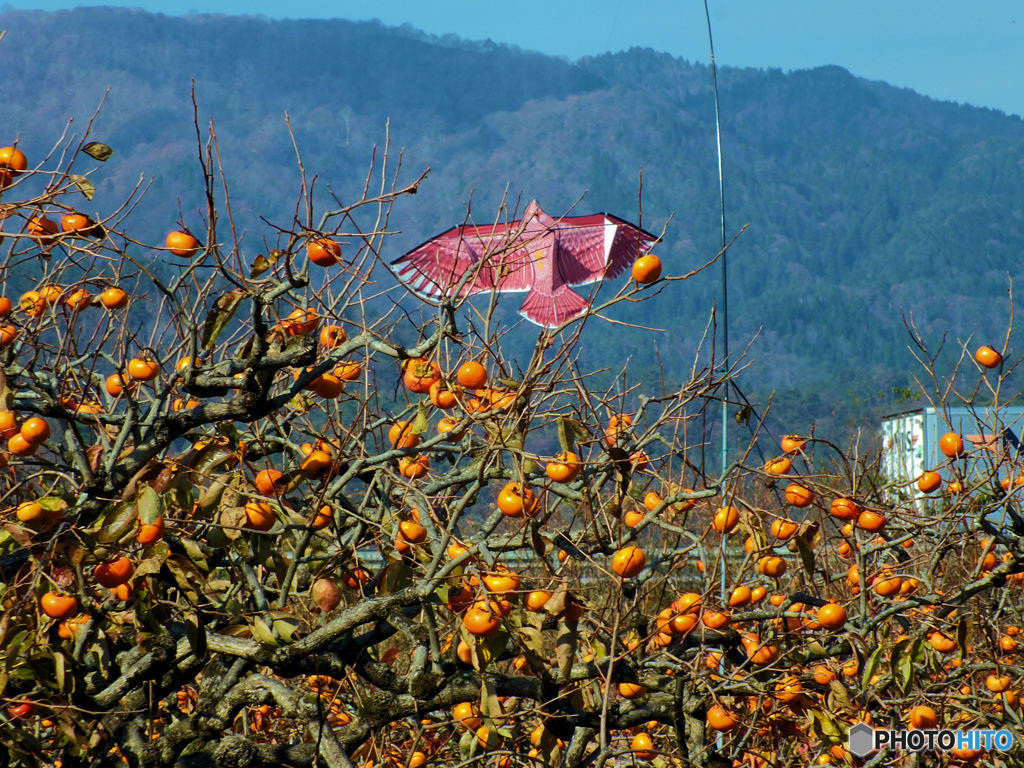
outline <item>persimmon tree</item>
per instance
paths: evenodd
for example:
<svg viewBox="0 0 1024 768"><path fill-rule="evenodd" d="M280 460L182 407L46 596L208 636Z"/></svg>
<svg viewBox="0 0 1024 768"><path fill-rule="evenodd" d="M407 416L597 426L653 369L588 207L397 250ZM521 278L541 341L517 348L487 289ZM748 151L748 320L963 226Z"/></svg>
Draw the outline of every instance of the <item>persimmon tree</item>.
<svg viewBox="0 0 1024 768"><path fill-rule="evenodd" d="M425 303L396 283L388 268L394 219L425 177L405 178L386 150L372 161L358 200L319 199L299 162L299 200L288 222L233 220L212 132L200 149L207 207L171 224L165 242L134 240L127 205L107 218L82 214L83 193L101 182L105 147L82 136L35 164L15 147L0 151L5 299L0 299L0 430L5 441L0 548L2 740L13 764L183 766L555 765L577 767L650 762L658 766L856 764L843 747L851 723L1019 727L1018 608L1022 546L1012 457L949 441L954 484L926 498L879 476L877 457L806 435L773 441L760 421L725 473L709 472L708 427L743 364L716 360L708 340L685 380L653 383L586 369L585 326L629 321L629 306L661 291L686 292L685 276L670 265L659 280L646 256L639 277L594 297L591 315L553 330L509 322L498 301ZM917 349L939 404L1000 394L1013 368L987 355L963 358L945 383L919 337ZM537 339L532 355L506 356L510 338L527 333ZM1011 764L1019 753L953 757ZM871 764L911 764L910 756L882 753ZM976 387L961 397L953 381Z"/></svg>

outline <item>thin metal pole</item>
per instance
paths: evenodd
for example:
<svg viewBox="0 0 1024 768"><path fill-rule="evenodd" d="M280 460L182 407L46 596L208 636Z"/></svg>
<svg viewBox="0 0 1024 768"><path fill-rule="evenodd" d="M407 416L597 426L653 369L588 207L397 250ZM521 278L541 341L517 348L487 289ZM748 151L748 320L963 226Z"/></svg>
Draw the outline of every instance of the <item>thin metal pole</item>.
<svg viewBox="0 0 1024 768"><path fill-rule="evenodd" d="M725 249L727 244L723 160L716 62L715 58L708 0L704 0L710 55L714 101L720 200L721 248ZM721 260L721 295L720 324L722 331L722 371L727 373L728 367L729 344L728 325L727 256L723 254ZM728 467L728 382L724 385L721 409L721 439L720 458L722 480ZM721 600L726 601L726 538L723 534L721 545Z"/></svg>
<svg viewBox="0 0 1024 768"><path fill-rule="evenodd" d="M708 0L704 0L704 5L708 36L713 87L719 182L721 237L721 249L724 250L727 244L726 233L726 215L720 117L716 66ZM721 259L721 307L720 322L722 330L722 365L721 369L724 375L728 370L728 304L727 281L727 256L723 253ZM724 482L728 464L728 398L729 384L727 380L723 388L721 415L721 470L720 481ZM723 607L728 605L727 592L727 534L723 533L720 544L720 600ZM718 749L722 750L724 743L724 734L719 733L716 742ZM719 671L724 675L724 653L719 665ZM723 498L723 502L727 504L730 500Z"/></svg>

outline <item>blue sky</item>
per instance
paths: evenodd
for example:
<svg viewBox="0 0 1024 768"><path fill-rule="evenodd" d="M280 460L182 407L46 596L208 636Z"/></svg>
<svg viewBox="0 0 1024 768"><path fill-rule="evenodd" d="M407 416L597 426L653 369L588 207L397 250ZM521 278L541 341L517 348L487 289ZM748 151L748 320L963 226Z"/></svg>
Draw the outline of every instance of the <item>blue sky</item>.
<svg viewBox="0 0 1024 768"><path fill-rule="evenodd" d="M1017 0L860 0L710 0L717 58L721 66L778 67L787 70L830 64L842 65L857 75L908 87L935 98L974 104L1024 116L1024 4ZM471 39L491 39L570 58L641 45L703 62L708 56L702 0L519 0L513 4L486 0L344 0L296 3L264 0L205 2L198 0L136 0L125 5L172 14L196 12L259 14L274 18L342 17L352 19L378 19L393 26L406 23L435 34L453 33ZM63 2L59 0L10 0L7 7L51 10L82 5L108 5L112 2Z"/></svg>

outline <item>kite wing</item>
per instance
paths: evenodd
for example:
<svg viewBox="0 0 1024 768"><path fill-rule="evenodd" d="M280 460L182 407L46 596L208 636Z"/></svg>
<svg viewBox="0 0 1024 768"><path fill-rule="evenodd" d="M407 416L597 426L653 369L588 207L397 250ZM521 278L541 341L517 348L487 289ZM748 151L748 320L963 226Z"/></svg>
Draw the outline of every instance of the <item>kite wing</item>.
<svg viewBox="0 0 1024 768"><path fill-rule="evenodd" d="M463 297L489 291L513 292L529 290L533 282L533 258L529 251L529 245L518 233L519 221L492 227L460 226L431 239L392 262L396 275L416 293L435 300L452 295L466 274L470 273L458 292Z"/></svg>
<svg viewBox="0 0 1024 768"><path fill-rule="evenodd" d="M579 286L607 278L615 278L631 266L634 261L656 241L655 236L619 218L605 214L562 219L557 226L557 240L558 244L557 261L563 279L572 286Z"/></svg>

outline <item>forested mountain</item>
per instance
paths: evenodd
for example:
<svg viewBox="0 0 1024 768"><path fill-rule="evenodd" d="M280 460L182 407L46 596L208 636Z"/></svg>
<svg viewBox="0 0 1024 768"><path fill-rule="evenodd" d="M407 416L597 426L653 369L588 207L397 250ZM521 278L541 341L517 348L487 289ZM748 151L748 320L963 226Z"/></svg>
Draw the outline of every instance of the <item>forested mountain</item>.
<svg viewBox="0 0 1024 768"><path fill-rule="evenodd" d="M267 230L258 217L289 221L300 183L286 113L306 168L342 200L361 190L372 146L383 142L388 120L392 147L403 148L403 176L411 180L428 166L432 171L418 194L398 208L392 256L463 219L468 203L479 220L491 220L504 193L538 200L547 211L561 214L586 192L577 213L607 210L636 222L640 172L643 168L643 227L667 234L658 251L670 273L685 273L716 253L719 243L718 187L711 77L708 67L649 50L633 50L570 62L495 44L433 38L409 29L343 21L287 21L215 16L168 17L114 8L51 12L0 12L0 72L4 73L0 136L6 144L16 136L32 158L45 157L70 118L79 132L111 86L92 132L116 150L97 178L96 211L110 211L144 175L152 184L132 221L138 238L156 240L179 215L197 223L202 203L191 93L193 80L201 122L214 119L238 221L247 229L255 252ZM762 403L773 389L785 430L806 431L812 419L832 431L873 420L881 410L897 408L894 392L916 372L901 314L911 315L925 338L1001 342L1009 317L1008 280L1020 283L1024 245L1024 120L991 110L942 103L831 67L793 72L722 68L719 74L729 234L750 225L729 254L731 347L739 351L758 332L742 387ZM597 328L601 342L586 350L590 366L619 365L631 354L633 373L653 373L660 361L671 378L687 370L720 287L717 268L646 303L616 310L624 321L666 329L655 341L621 326Z"/></svg>

